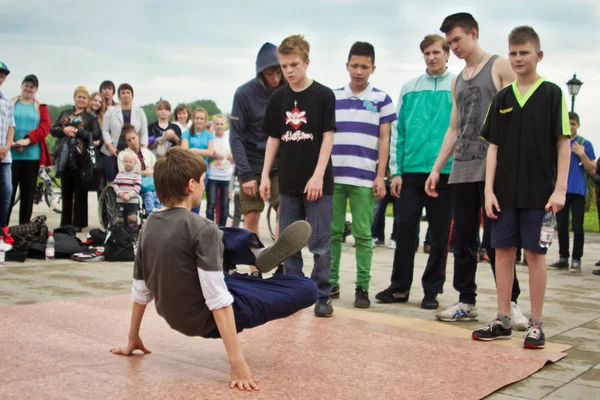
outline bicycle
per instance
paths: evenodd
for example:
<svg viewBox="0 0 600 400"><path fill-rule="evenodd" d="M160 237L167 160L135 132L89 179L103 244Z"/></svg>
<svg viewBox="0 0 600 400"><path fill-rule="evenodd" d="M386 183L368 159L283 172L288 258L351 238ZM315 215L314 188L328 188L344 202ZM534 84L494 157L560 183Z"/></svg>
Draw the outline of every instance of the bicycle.
<svg viewBox="0 0 600 400"><path fill-rule="evenodd" d="M54 170L50 167L39 167L38 176L34 196L34 204L39 204L43 198L50 209L55 212L61 214L62 210L61 202L62 200L60 181L56 178ZM17 204L20 200L20 188L18 188L14 199L13 206Z"/></svg>

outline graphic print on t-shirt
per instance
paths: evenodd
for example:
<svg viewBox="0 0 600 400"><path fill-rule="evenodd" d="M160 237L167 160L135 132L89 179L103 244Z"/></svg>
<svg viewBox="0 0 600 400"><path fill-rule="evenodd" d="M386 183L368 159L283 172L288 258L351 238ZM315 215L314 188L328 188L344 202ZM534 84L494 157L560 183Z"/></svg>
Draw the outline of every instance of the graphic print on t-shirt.
<svg viewBox="0 0 600 400"><path fill-rule="evenodd" d="M308 140L313 140L314 138L312 133L306 133L298 129L303 125L308 123L306 113L306 111L300 111L297 106L297 101L294 101L294 107L291 111L287 111L285 120L286 124L292 126L295 130L295 132L287 131L284 134L281 139L285 142L293 141L296 142Z"/></svg>
<svg viewBox="0 0 600 400"><path fill-rule="evenodd" d="M484 159L487 153L487 143L480 139L480 131L483 120L481 114L481 88L478 86L472 86L458 93L457 99L457 103L465 105L460 109L459 122L459 126L466 127L460 140L457 140L454 158L457 161L467 161Z"/></svg>

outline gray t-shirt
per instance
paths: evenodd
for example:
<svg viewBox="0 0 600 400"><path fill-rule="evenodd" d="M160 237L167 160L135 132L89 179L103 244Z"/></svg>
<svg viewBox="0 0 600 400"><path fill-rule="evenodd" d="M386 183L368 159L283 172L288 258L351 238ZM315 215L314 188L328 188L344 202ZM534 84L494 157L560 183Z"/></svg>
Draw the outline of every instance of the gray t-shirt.
<svg viewBox="0 0 600 400"><path fill-rule="evenodd" d="M134 279L145 281L146 286L154 297L157 313L163 317L172 328L188 336L204 336L215 329L216 325L212 313L206 305L199 278L199 270L210 272L222 272L222 260L224 248L222 233L214 223L183 208L173 208L154 212L148 218L141 233L134 266Z"/></svg>
<svg viewBox="0 0 600 400"><path fill-rule="evenodd" d="M452 167L448 183L452 184L459 183L481 182L485 181L485 165L488 145L486 141L480 138L486 115L493 98L498 91L494 83L492 75L492 67L498 56L493 54L476 76L469 80L464 80L462 71L456 79L455 88L455 98L458 115L458 131Z"/></svg>

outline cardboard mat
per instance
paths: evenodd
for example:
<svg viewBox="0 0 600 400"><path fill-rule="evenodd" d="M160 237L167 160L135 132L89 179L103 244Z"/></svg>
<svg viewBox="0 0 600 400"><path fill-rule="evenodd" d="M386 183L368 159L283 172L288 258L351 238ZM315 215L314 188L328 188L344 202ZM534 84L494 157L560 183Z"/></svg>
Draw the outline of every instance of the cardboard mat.
<svg viewBox="0 0 600 400"><path fill-rule="evenodd" d="M186 337L172 330L156 313L153 304L147 308L141 331L142 340L153 353L143 356L123 357L111 355L109 347L126 345L131 309L130 295L108 297L0 308L0 399L207 399L240 398L275 399L480 399L502 387L525 378L542 368L548 361L555 362L564 357L564 346L551 345L544 351L525 350L515 344L499 345L472 341L465 330L439 323L336 308L335 317L327 319L314 318L311 309L239 334L244 354L255 375L261 379L261 392L251 394L229 390L229 367L222 341Z"/></svg>

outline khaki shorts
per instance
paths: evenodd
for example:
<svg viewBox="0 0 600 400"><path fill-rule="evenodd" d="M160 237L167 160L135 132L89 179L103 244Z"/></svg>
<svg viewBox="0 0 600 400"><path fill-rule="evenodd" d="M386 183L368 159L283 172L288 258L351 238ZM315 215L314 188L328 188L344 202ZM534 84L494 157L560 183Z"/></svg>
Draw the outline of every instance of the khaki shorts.
<svg viewBox="0 0 600 400"><path fill-rule="evenodd" d="M253 211L261 212L265 209L265 204L259 193L254 197L246 195L240 182L240 199L241 213L244 215ZM274 207L277 208L279 204L279 190L278 177L277 173L273 173L270 175L271 183L271 202ZM255 174L255 179L257 182L257 189L260 189L261 179L261 174Z"/></svg>

